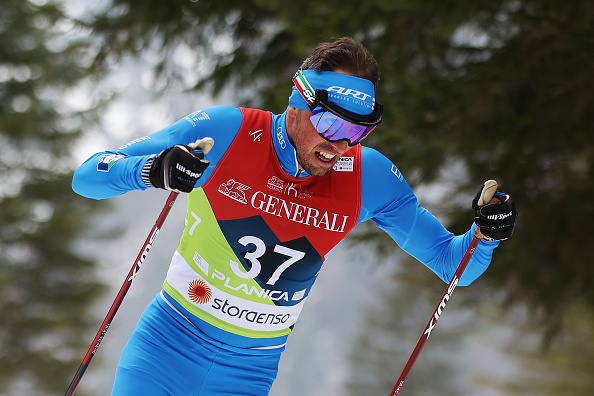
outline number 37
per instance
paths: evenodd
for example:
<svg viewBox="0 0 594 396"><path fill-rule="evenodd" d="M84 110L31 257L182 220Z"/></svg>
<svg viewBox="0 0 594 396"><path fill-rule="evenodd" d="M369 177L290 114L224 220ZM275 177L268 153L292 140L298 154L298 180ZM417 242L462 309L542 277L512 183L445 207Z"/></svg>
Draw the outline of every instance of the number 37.
<svg viewBox="0 0 594 396"><path fill-rule="evenodd" d="M257 277L261 271L262 265L259 260L266 252L266 245L260 238L253 236L243 236L237 241L241 244L246 247L250 244L255 245L255 250L251 252L246 253L244 258L250 262L251 268L249 271L245 272L240 268L240 264L230 259L230 266L235 275L244 279L251 279ZM277 244L274 248L274 252L284 255L288 257L274 272L266 284L270 285L274 285L285 271L292 265L300 260L305 256L304 252L296 250ZM190 215L196 220L190 228L189 235L192 235L197 225L202 221L193 211Z"/></svg>

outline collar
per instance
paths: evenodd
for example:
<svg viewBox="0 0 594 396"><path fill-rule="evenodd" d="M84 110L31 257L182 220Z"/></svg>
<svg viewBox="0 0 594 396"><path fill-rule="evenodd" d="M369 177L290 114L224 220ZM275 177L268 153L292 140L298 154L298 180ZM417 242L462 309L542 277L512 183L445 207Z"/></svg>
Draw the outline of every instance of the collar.
<svg viewBox="0 0 594 396"><path fill-rule="evenodd" d="M296 150L289 140L286 129L286 123L285 125L287 111L286 111L280 115L275 115L272 120L272 126L271 131L273 143L277 157L281 166L286 173L294 177L303 177L310 176L308 172L302 171L300 173L296 156Z"/></svg>

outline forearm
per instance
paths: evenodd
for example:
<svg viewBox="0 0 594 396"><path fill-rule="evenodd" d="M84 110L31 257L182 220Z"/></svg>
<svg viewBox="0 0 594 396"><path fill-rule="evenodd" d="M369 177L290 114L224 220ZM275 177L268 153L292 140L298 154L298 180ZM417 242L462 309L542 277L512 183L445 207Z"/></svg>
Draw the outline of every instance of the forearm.
<svg viewBox="0 0 594 396"><path fill-rule="evenodd" d="M156 155L178 144L187 145L207 136L215 137L217 143L208 158L214 165L222 157L238 131L242 121L242 116L240 110L226 106L216 106L192 113L173 124L155 133L131 141L112 151L107 151L95 154L82 164L75 172L72 183L72 187L75 192L83 196L95 199L104 199L123 194L129 191L146 189L148 185L141 179L141 173L146 162L150 155Z"/></svg>
<svg viewBox="0 0 594 396"><path fill-rule="evenodd" d="M446 283L450 281L460 263L474 236L474 231L477 226L473 224L469 231L462 235L454 236L445 247L442 254L438 256L427 265L430 268ZM458 284L461 286L467 286L483 274L490 265L494 249L499 245L499 241L487 242L481 240L476 249Z"/></svg>
<svg viewBox="0 0 594 396"><path fill-rule="evenodd" d="M454 235L445 229L441 223L429 212L419 206L414 228L402 248L423 263L442 279L446 284L450 281L472 240L476 226L473 224L469 231L461 235ZM481 240L458 285L465 286L470 284L486 271L491 261L493 250L498 246L499 242L487 242Z"/></svg>
<svg viewBox="0 0 594 396"><path fill-rule="evenodd" d="M150 155L131 156L116 152L103 152L93 155L88 159L75 171L72 182L72 188L78 194L85 197L95 199L104 199L113 197L134 190L144 190L148 186L141 180L141 170ZM112 155L110 163L105 161L109 159L108 155Z"/></svg>

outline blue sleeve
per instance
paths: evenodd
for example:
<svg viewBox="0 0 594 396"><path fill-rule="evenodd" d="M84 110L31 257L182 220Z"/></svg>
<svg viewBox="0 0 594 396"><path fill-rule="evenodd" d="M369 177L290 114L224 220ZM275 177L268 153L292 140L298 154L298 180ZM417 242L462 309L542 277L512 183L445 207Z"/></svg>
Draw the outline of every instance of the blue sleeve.
<svg viewBox="0 0 594 396"><path fill-rule="evenodd" d="M383 230L405 251L428 267L445 282L449 283L473 237L475 227L474 223L469 231L462 235L456 236L448 231L433 215L419 204L411 188L395 165L379 152L370 148L362 147L361 169L362 177L362 201L359 222L371 219ZM469 285L485 271L491 262L492 253L499 243L481 241L460 280L459 285Z"/></svg>
<svg viewBox="0 0 594 396"><path fill-rule="evenodd" d="M100 152L87 159L74 173L72 184L73 190L80 195L95 199L104 199L123 194L132 190L143 190L149 187L141 180L141 171L149 156L160 152L177 144L188 144L204 137L212 137L215 141L213 148L206 157L211 163L196 186L202 185L208 178L216 165L220 160L238 132L242 122L242 115L240 109L226 106L215 106L195 112L157 132L131 141L114 150Z"/></svg>

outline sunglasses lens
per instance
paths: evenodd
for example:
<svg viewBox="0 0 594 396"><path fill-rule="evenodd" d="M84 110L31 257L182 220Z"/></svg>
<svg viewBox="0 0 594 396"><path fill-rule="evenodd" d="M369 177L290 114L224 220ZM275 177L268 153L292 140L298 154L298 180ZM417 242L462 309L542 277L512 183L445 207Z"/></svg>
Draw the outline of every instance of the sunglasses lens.
<svg viewBox="0 0 594 396"><path fill-rule="evenodd" d="M351 147L361 142L376 126L366 126L356 125L345 120L319 107L310 112L310 119L319 134L329 141L333 141L348 140Z"/></svg>

